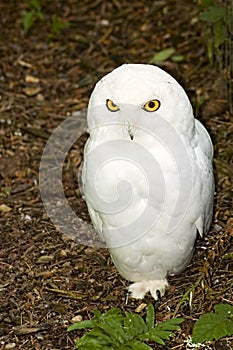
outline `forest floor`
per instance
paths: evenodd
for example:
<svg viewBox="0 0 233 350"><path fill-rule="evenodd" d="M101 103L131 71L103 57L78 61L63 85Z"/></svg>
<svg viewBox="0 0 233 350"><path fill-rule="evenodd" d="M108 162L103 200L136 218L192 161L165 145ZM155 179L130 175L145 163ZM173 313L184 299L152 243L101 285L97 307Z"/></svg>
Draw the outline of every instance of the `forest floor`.
<svg viewBox="0 0 233 350"><path fill-rule="evenodd" d="M192 102L195 114L208 129L214 144L214 167L216 186L213 223L206 237L197 239L195 254L189 266L181 275L169 278L169 287L156 312L156 321L163 321L176 315L186 319L175 337L166 343L166 349L191 349L188 340L192 333L194 323L204 312L213 312L215 304L223 302L233 305L232 292L233 270L233 226L232 209L233 185L231 181L233 176L233 120L230 112L225 71L216 64L209 65L204 37L206 25L198 19L198 6L189 0L173 1L102 1L46 1L41 0L42 7L33 10L33 1L0 1L0 8L0 229L0 349L32 349L39 350L74 349L76 341L84 332L67 332L67 327L72 324L76 316L88 319L92 317L95 307L103 312L113 307L119 307L123 310L134 311L142 303L131 298L125 306L125 297L128 284L117 272L106 249L79 244L71 239L53 224L46 212L41 199L39 187L39 169L42 153L49 137L57 126L74 112L85 109L91 92L97 80L122 63L149 63L156 53L166 48L173 48L176 54L184 56L179 63L169 58L160 65L176 78L185 89ZM87 210L78 188L77 169L82 161L83 147L88 134L84 133L71 149L66 159L63 171L63 182L66 198L78 216L89 223ZM233 337L201 345L199 349L233 349ZM36 19L26 35L21 22L28 26L30 14ZM148 296L143 302L148 303L154 301ZM154 344L154 349L160 349L164 347ZM188 298L183 300L184 294L189 291Z"/></svg>

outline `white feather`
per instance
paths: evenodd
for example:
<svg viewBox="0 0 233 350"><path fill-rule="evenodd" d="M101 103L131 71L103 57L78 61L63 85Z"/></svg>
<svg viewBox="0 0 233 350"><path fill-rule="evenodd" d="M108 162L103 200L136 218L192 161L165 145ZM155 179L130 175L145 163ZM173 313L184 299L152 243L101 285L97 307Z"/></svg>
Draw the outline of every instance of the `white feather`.
<svg viewBox="0 0 233 350"><path fill-rule="evenodd" d="M95 228L101 238L106 241L113 261L122 276L135 283L128 288L134 297L142 298L148 290L156 300L158 288L163 295L167 284L167 275L179 273L186 267L192 257L197 231L202 235L209 229L212 216L214 185L212 167L213 147L208 133L202 124L194 118L192 108L186 93L176 80L157 66L138 64L127 64L117 68L98 82L90 98L88 109L88 122L90 137L85 147L82 180L84 187L84 192L90 215ZM147 112L144 108L145 103L155 99L160 101L160 107L155 112ZM109 111L105 104L109 98L120 108L115 112ZM139 220L145 213L149 213L148 220ZM156 218L156 222L149 225L152 218ZM118 208L119 202L124 204ZM129 185L122 181L127 181Z"/></svg>

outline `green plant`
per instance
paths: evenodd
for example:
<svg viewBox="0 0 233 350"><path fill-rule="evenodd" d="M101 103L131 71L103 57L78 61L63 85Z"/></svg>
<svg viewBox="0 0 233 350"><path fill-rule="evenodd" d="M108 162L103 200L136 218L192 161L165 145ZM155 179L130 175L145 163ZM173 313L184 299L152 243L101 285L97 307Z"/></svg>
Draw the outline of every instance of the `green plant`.
<svg viewBox="0 0 233 350"><path fill-rule="evenodd" d="M206 22L207 26L205 33L205 39L207 47L208 57L211 64L214 62L214 57L221 56L218 50L223 43L227 40L227 29L229 21L229 16L227 12L227 7L216 3L216 1L210 0L200 0L199 3L200 9L201 11L199 15L200 20Z"/></svg>
<svg viewBox="0 0 233 350"><path fill-rule="evenodd" d="M35 24L36 21L44 22L51 34L50 36L52 37L57 34L59 34L61 30L69 26L69 23L64 21L63 20L58 18L55 14L51 17L49 21L46 22L46 20L42 11L42 5L46 5L49 1L43 0L26 0L26 1L28 5L28 9L24 14L22 19L24 32L27 35Z"/></svg>
<svg viewBox="0 0 233 350"><path fill-rule="evenodd" d="M218 340L223 337L228 336L233 336L233 306L229 304L223 303L215 305L214 310L215 308L215 313L207 313L200 316L199 320L195 323L192 336L192 343L202 343L206 341Z"/></svg>
<svg viewBox="0 0 233 350"><path fill-rule="evenodd" d="M155 326L154 323L154 308L150 303L146 314L145 321L139 314L126 312L124 315L119 308L114 308L109 310L103 314L98 310L94 310L94 318L91 320L82 321L74 324L68 328L68 331L78 330L86 328L91 328L92 330L84 334L77 343L77 349L82 350L95 350L99 349L104 350L128 350L132 349L137 350L148 350L153 349L143 341L150 340L162 345L165 345L164 340L169 340L169 338L174 336L173 331L179 329L179 324L183 322L183 318L177 318L162 322Z"/></svg>
<svg viewBox="0 0 233 350"><path fill-rule="evenodd" d="M38 20L42 21L43 19L43 15L41 7L42 7L42 3L41 0L32 0L28 1L29 8L28 11L25 12L23 16L23 27L25 34L29 34L28 33L34 24L36 20Z"/></svg>
<svg viewBox="0 0 233 350"><path fill-rule="evenodd" d="M181 62L185 60L185 58L183 55L179 55L175 53L175 49L173 48L167 48L158 52L154 55L150 61L150 63L155 64L159 64L169 59L174 62Z"/></svg>
<svg viewBox="0 0 233 350"><path fill-rule="evenodd" d="M52 18L51 26L50 26L52 33L57 34L59 34L61 30L68 27L69 25L70 24L60 19L55 15L53 15Z"/></svg>

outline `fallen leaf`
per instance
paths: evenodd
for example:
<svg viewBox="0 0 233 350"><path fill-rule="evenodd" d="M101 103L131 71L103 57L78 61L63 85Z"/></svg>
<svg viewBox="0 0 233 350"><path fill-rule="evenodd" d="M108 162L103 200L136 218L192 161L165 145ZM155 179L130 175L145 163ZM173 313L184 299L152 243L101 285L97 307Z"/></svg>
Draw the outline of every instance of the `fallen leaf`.
<svg viewBox="0 0 233 350"><path fill-rule="evenodd" d="M135 312L138 313L139 313L147 307L147 304L143 303L142 303L136 308Z"/></svg>
<svg viewBox="0 0 233 350"><path fill-rule="evenodd" d="M28 86L24 88L23 91L27 96L31 97L36 95L42 90L41 87L34 87Z"/></svg>
<svg viewBox="0 0 233 350"><path fill-rule="evenodd" d="M26 75L25 80L27 83L36 83L34 84L39 83L40 79L39 81L39 78L31 75Z"/></svg>
<svg viewBox="0 0 233 350"><path fill-rule="evenodd" d="M151 63L157 64L161 62L163 62L170 58L175 52L175 49L173 48L167 48L165 49L160 51L155 54L152 58L150 62Z"/></svg>
<svg viewBox="0 0 233 350"><path fill-rule="evenodd" d="M0 212L4 212L2 213L7 212L8 212L12 210L11 208L4 204L0 205Z"/></svg>
<svg viewBox="0 0 233 350"><path fill-rule="evenodd" d="M36 261L37 264L45 264L51 262L54 258L54 256L52 255L45 255L38 257L38 259Z"/></svg>

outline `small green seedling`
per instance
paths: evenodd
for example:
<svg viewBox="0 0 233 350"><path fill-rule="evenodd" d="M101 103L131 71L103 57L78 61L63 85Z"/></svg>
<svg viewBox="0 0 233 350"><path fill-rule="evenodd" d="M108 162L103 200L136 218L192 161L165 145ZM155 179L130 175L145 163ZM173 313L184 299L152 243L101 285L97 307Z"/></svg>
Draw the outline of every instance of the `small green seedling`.
<svg viewBox="0 0 233 350"><path fill-rule="evenodd" d="M42 5L42 1L40 0L32 0L28 1L29 8L28 11L25 12L23 16L23 27L25 34L28 34L31 29L33 26L36 20L43 21Z"/></svg>
<svg viewBox="0 0 233 350"><path fill-rule="evenodd" d="M158 64L158 65L168 60L170 60L177 63L181 62L185 60L185 56L176 54L175 49L171 47L172 48L167 48L160 51L154 54L154 55L150 61L150 63L154 64Z"/></svg>
<svg viewBox="0 0 233 350"><path fill-rule="evenodd" d="M128 350L132 349L137 350L153 350L150 346L145 343L145 341L152 341L162 345L166 345L164 341L169 339L174 336L173 331L179 330L179 324L183 322L183 318L176 318L154 325L155 312L153 306L149 304L145 319L145 321L139 314L126 312L123 314L119 308L114 308L109 310L103 314L98 310L94 310L94 318L91 320L82 321L74 324L68 328L68 331L78 330L86 328L92 329L78 340L76 348L80 350L95 350L99 349L104 350Z"/></svg>

